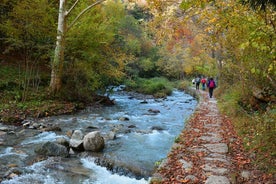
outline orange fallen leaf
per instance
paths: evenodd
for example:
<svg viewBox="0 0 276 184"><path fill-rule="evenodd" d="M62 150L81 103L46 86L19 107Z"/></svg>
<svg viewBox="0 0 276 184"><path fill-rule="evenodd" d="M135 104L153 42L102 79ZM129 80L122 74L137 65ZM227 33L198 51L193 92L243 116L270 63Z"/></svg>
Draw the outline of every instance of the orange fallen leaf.
<svg viewBox="0 0 276 184"><path fill-rule="evenodd" d="M187 183L191 180L189 179L183 179L185 180L180 180L181 183Z"/></svg>

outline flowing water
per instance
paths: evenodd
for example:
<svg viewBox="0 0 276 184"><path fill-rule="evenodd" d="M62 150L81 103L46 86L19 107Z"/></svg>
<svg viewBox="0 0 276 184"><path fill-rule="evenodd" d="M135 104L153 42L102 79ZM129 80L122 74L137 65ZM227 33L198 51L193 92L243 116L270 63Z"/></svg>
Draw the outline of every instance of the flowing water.
<svg viewBox="0 0 276 184"><path fill-rule="evenodd" d="M184 127L185 119L189 118L193 112L197 103L195 99L189 95L183 92L175 90L172 95L164 99L155 99L149 98L145 99L137 98L128 93L116 92L110 98L115 99L116 105L112 106L96 108L89 108L77 114L71 115L56 116L39 120L45 122L57 125L63 130L60 132L40 132L30 129L14 130L15 133L7 134L7 143L0 147L0 165L9 165L14 164L19 172L24 173L10 180L5 180L1 183L7 184L16 183L42 183L71 184L76 183L111 184L139 184L148 183L151 175L154 170L155 163L160 161L166 157L175 139ZM67 139L66 132L79 129L86 133L98 129L105 138L112 132L116 134L116 138L107 140L105 148L102 153L95 154L87 152L74 154L67 158L50 157L46 160L39 161L38 159L34 162L35 155L33 150L35 146L47 141L54 141L59 137L63 137Z"/></svg>

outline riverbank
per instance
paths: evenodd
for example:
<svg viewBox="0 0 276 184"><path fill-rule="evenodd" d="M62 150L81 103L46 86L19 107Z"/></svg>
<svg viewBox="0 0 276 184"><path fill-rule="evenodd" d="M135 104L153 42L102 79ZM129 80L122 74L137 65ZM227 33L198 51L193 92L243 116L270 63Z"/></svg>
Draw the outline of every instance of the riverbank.
<svg viewBox="0 0 276 184"><path fill-rule="evenodd" d="M176 137L184 127L183 120L188 118L192 115L197 104L195 99L182 91L174 90L171 96L163 99L156 99L151 96L147 96L132 92L118 91L112 94L110 98L115 99L115 106L110 106L92 107L71 115L52 116L31 121L25 121L23 127L17 127L0 124L0 127L3 132L0 131L0 161L0 179L4 183L28 183L28 181L33 181L37 183L45 183L46 180L52 183L58 183L62 181L68 184L79 183L113 183L146 184L151 176L155 168L155 163L164 158L167 154ZM42 156L34 151L49 142L53 144L60 144L60 139L62 138L70 142L72 134L76 130L81 130L84 135L94 131L99 131L105 140L105 148L101 153L83 152L76 152L71 148L69 152L69 157L64 158L48 156ZM62 145L68 145L68 142ZM51 127L56 128L50 130Z"/></svg>
<svg viewBox="0 0 276 184"><path fill-rule="evenodd" d="M198 91L199 101L198 107L192 117L186 122L186 126L177 139L166 159L161 164L152 178L151 183L156 184L200 183L213 184L217 183L224 184L236 183L241 184L241 183L250 184L254 183L270 184L274 183L272 175L268 175L256 170L251 163L251 159L248 153L245 152L241 139L236 132L230 118L223 115L219 112L216 99L209 97L206 91Z"/></svg>
<svg viewBox="0 0 276 184"><path fill-rule="evenodd" d="M33 119L37 120L42 118L59 115L73 114L78 112L90 106L105 106L114 105L114 101L105 96L94 95L92 100L86 104L82 102L73 102L61 100L55 99L57 100L43 100L36 102L36 100L25 103L15 102L6 102L8 103L1 102L0 109L0 122L7 125L22 126L22 122L28 119Z"/></svg>

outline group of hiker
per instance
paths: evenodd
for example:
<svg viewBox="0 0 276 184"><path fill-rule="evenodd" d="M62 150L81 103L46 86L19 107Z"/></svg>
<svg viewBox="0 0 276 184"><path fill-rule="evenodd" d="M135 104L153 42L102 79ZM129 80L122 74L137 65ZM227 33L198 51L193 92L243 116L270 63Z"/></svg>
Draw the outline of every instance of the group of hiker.
<svg viewBox="0 0 276 184"><path fill-rule="evenodd" d="M196 90L199 90L200 86L201 83L202 87L202 90L205 90L206 88L206 86L209 90L209 97L212 98L213 96L213 91L216 87L216 83L214 79L212 77L208 78L203 77L199 76L197 76L193 81L192 80L193 84L195 84L196 88Z"/></svg>

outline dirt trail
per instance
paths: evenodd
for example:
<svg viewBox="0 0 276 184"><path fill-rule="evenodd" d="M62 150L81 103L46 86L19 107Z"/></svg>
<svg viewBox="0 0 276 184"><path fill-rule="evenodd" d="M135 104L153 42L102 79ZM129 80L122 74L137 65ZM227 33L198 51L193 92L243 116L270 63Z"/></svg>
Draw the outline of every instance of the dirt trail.
<svg viewBox="0 0 276 184"><path fill-rule="evenodd" d="M159 183L170 184L187 183L222 184L239 184L243 183L248 184L272 184L271 178L252 168L251 161L243 148L241 140L237 135L230 120L226 117L220 114L217 107L217 102L215 98L209 98L207 91L198 91L200 98L198 106L193 116L186 122L186 126L176 141L177 142L173 147L166 160L162 162L158 170L154 175L152 179L152 184Z"/></svg>

